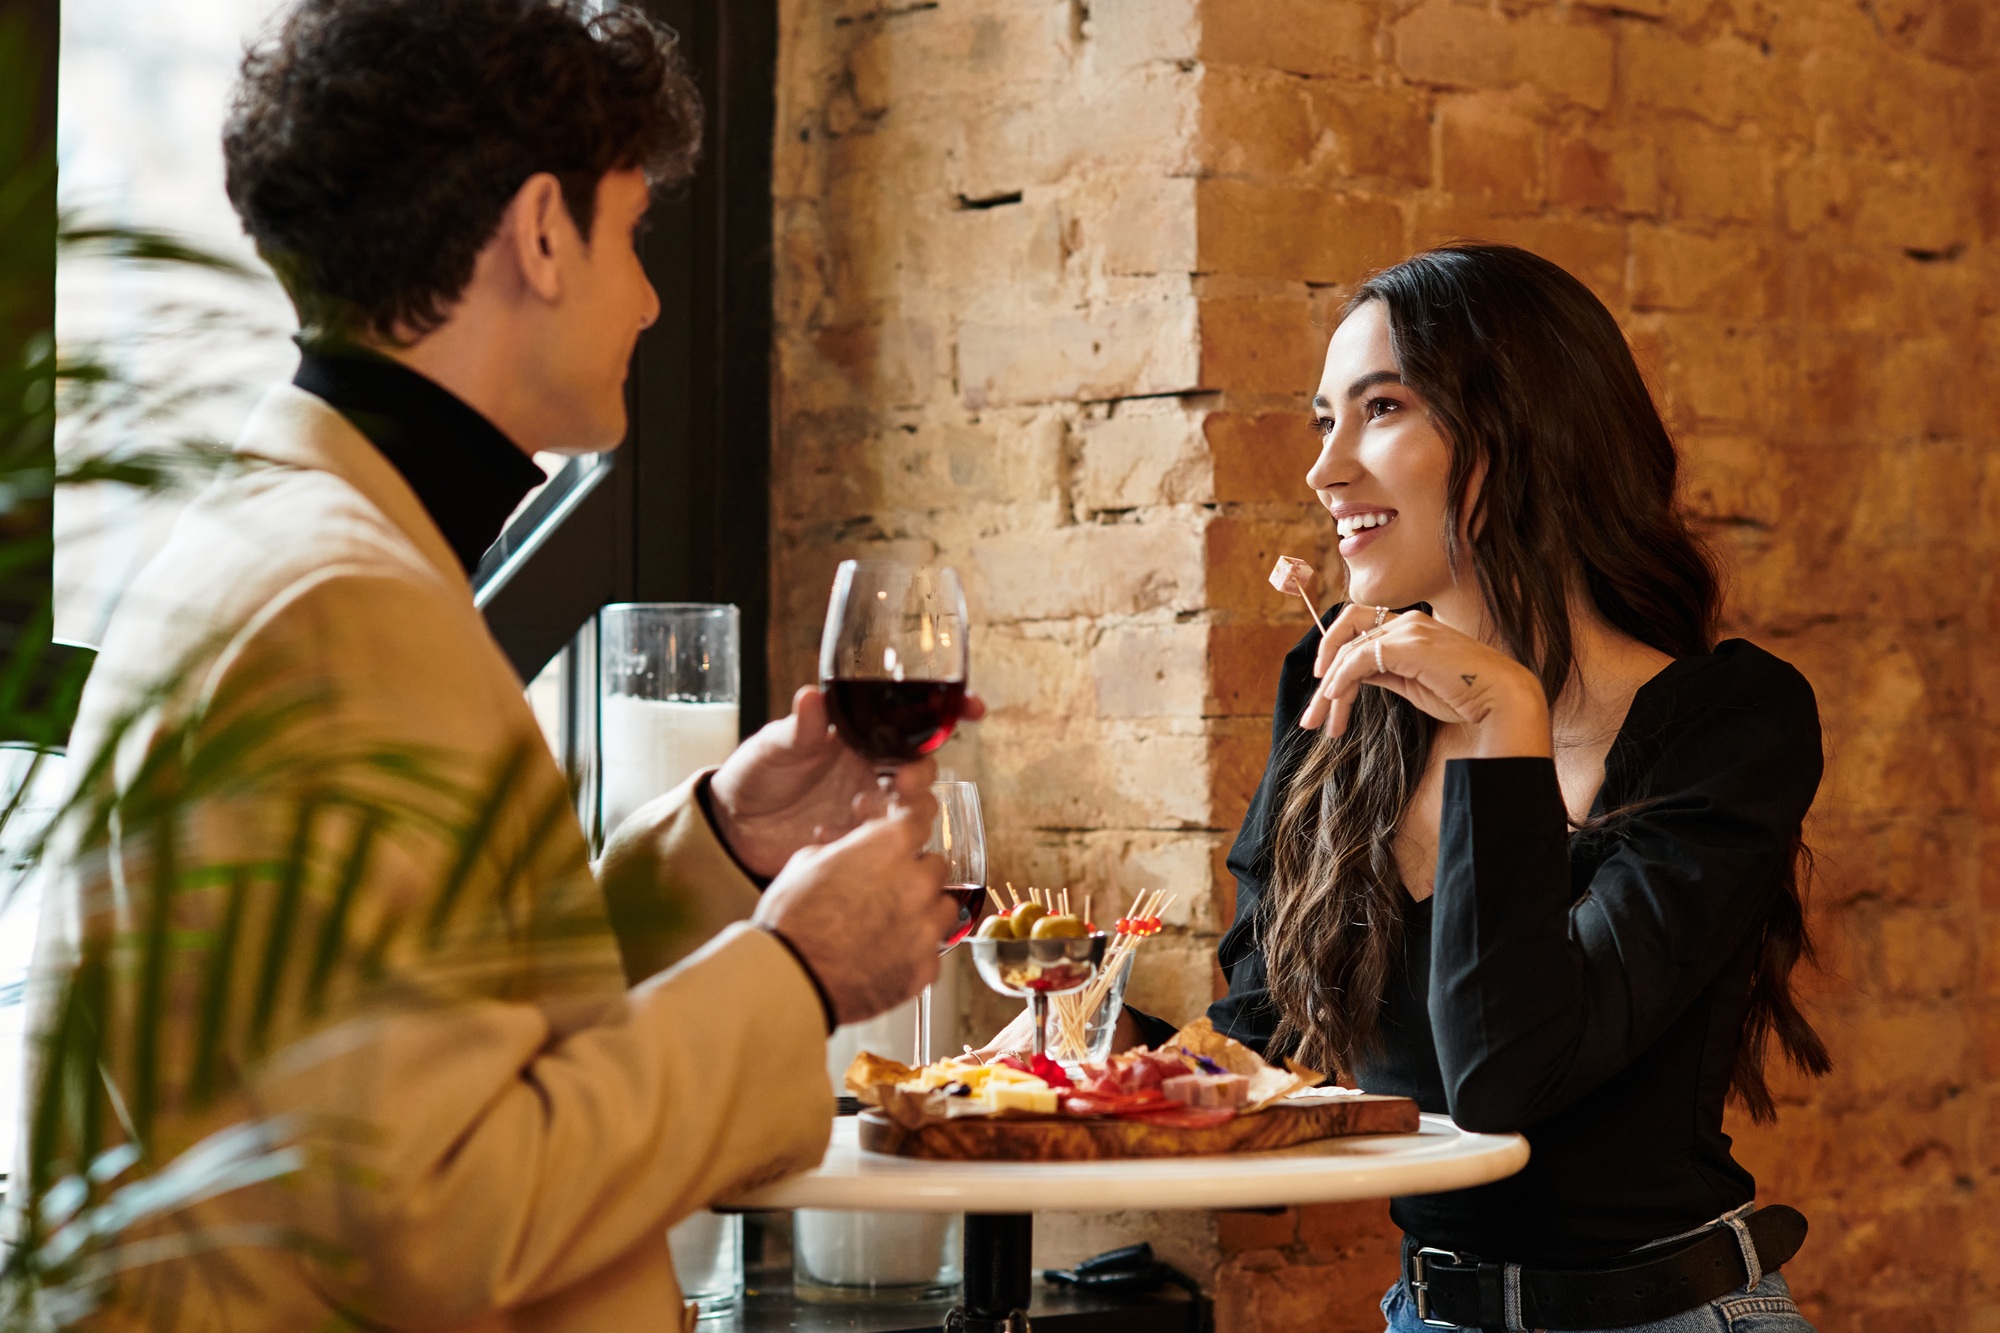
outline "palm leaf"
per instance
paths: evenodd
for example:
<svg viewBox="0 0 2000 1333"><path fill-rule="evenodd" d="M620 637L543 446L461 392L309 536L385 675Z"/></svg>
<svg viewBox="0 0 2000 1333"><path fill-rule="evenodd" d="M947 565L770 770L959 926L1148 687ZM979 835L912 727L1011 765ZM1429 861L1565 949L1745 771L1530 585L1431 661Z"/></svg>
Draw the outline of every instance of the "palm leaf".
<svg viewBox="0 0 2000 1333"><path fill-rule="evenodd" d="M260 280L267 276L259 270L167 232L131 225L81 223L73 213L65 213L58 220L57 243L64 252L75 257L97 257L136 263L198 269L243 279Z"/></svg>

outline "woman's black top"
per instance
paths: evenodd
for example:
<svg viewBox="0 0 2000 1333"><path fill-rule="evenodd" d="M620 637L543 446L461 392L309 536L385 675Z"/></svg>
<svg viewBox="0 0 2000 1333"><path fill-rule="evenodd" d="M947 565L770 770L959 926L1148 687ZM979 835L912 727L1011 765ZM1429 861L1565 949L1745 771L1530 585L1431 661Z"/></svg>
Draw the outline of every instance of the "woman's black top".
<svg viewBox="0 0 2000 1333"><path fill-rule="evenodd" d="M1378 1050L1354 1071L1365 1091L1405 1095L1473 1130L1524 1132L1533 1152L1522 1173L1479 1188L1393 1200L1392 1219L1421 1243L1492 1259L1553 1265L1592 1263L1701 1224L1753 1198L1753 1177L1733 1159L1722 1123L1729 1074L1742 1032L1760 930L1782 882L1822 771L1819 719L1811 686L1793 667L1743 640L1729 640L1708 654L1676 660L1638 691L1611 750L1593 813L1633 808L1608 828L1571 834L1553 760L1534 758L1453 760L1447 762L1434 896L1407 905L1402 957L1383 998ZM1271 863L1269 840L1289 777L1312 739L1295 725L1310 696L1316 633L1288 653L1279 687L1270 762L1227 862L1238 883L1236 919L1218 949L1231 989L1208 1010L1216 1029L1265 1051L1276 1026L1259 934ZM1171 1035L1171 1025L1135 1014L1149 1044Z"/></svg>

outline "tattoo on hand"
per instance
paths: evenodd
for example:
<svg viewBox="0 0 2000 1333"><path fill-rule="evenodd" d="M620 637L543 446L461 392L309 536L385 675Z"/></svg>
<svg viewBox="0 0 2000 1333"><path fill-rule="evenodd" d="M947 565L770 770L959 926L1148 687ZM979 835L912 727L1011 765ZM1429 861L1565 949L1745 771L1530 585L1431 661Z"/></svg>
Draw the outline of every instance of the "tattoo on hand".
<svg viewBox="0 0 2000 1333"><path fill-rule="evenodd" d="M1473 684L1477 679L1476 674L1461 674L1461 680L1469 686Z"/></svg>

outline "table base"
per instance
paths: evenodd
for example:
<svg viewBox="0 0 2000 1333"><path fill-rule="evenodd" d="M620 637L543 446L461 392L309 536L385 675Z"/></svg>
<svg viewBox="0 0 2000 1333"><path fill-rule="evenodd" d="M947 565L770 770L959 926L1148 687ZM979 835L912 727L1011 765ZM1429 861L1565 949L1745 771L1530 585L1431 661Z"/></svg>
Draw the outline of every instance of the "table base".
<svg viewBox="0 0 2000 1333"><path fill-rule="evenodd" d="M945 1322L946 1333L1026 1333L1026 1313L1033 1296L1032 1250L1033 1214L966 1214L963 1232L964 1303L953 1309Z"/></svg>
<svg viewBox="0 0 2000 1333"><path fill-rule="evenodd" d="M797 1300L782 1277L763 1283L754 1278L742 1308L721 1318L700 1321L699 1333L938 1333L952 1307L943 1302L926 1305L818 1305ZM1199 1317L1196 1305L1178 1290L1142 1295L1077 1293L1035 1284L1027 1311L1033 1333L1198 1333Z"/></svg>

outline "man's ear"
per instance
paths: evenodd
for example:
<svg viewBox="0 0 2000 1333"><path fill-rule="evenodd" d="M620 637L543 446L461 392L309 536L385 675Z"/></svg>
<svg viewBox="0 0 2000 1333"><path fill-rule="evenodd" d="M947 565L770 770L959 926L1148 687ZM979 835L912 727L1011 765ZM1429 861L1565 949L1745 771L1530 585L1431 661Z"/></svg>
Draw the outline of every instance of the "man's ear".
<svg viewBox="0 0 2000 1333"><path fill-rule="evenodd" d="M580 234L567 208L557 177L545 172L530 176L520 187L502 218L501 234L512 242L510 246L525 289L551 304L561 298L563 291L559 258L568 250L582 246Z"/></svg>

